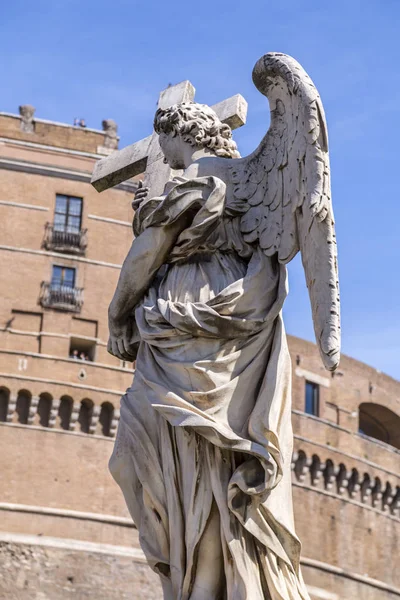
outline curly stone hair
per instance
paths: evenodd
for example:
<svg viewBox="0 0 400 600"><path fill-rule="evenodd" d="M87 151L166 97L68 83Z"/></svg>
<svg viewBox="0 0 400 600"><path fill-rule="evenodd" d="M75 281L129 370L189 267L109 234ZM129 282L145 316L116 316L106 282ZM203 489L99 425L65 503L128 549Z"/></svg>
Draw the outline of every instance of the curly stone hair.
<svg viewBox="0 0 400 600"><path fill-rule="evenodd" d="M220 121L216 114L209 106L192 102L184 102L186 103L177 104L165 109L158 109L155 116L154 123L154 129L158 134L162 133L176 135L180 134L183 140L193 146L210 149L218 156L228 158L240 158L236 143L232 139L231 128Z"/></svg>

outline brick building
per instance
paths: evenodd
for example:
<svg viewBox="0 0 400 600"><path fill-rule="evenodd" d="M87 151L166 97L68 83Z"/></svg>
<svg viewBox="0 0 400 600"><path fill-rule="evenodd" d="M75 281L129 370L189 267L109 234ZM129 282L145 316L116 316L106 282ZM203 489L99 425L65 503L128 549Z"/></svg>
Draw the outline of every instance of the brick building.
<svg viewBox="0 0 400 600"><path fill-rule="evenodd" d="M132 380L132 365L124 364L107 353L107 308L118 278L119 268L131 242L131 201L136 185L132 180L99 195L89 183L94 162L114 149L117 142L115 123L105 120L101 131L35 119L32 106L20 108L20 116L0 113L0 263L2 290L0 318L0 598L20 600L55 600L92 598L98 600L161 598L157 578L146 566L138 542L138 535L128 515L120 492L106 468L118 422L119 397ZM351 358L343 357L340 368L333 376L324 370L314 344L290 336L289 342L293 365L293 418L295 443L293 462L294 506L298 533L303 542L303 572L313 600L352 598L385 600L400 597L400 575L394 564L400 538L400 383Z"/></svg>

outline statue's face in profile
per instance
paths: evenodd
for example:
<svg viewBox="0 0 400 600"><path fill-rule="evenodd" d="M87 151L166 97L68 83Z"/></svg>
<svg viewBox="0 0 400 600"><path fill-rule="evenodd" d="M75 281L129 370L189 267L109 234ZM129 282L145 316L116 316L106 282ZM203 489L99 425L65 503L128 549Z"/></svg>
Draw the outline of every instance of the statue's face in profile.
<svg viewBox="0 0 400 600"><path fill-rule="evenodd" d="M182 139L180 135L173 135L172 133L168 134L161 132L159 135L159 143L163 153L166 161L172 169L185 169L184 156L184 147L185 143Z"/></svg>

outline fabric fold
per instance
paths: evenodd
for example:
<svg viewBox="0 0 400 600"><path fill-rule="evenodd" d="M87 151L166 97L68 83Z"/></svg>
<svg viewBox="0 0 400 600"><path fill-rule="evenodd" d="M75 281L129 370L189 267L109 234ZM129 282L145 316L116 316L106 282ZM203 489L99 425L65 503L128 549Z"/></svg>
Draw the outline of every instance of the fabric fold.
<svg viewBox="0 0 400 600"><path fill-rule="evenodd" d="M156 279L135 311L136 325L141 338L134 381L122 400L120 426L111 463L112 473L122 488L131 513L139 528L142 547L150 564L161 576L166 596L177 600L189 600L200 579L206 576L199 562L210 560L209 572L220 567L224 586L217 580L209 582L209 600L281 600L309 600L299 569L300 543L294 531L291 491L292 432L291 427L291 366L281 314L287 291L286 268L256 249L237 248L240 232L233 212L225 214L226 188L222 181L212 177L177 181L167 194L142 210L142 223L138 219L137 228L165 227L183 214L188 216L169 258L169 264ZM226 236L227 231L235 232L229 240Z"/></svg>

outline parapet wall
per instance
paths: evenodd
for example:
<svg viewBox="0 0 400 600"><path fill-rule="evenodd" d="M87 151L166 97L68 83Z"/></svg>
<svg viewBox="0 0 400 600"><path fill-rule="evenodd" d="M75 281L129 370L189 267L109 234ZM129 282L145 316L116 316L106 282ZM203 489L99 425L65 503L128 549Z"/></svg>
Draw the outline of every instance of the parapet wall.
<svg viewBox="0 0 400 600"><path fill-rule="evenodd" d="M96 154L98 153L98 148L104 146L105 137L105 133L101 131L88 128L79 127L38 119L34 119L33 124L34 129L31 133L21 130L21 117L17 115L5 114L0 114L0 137L7 138L13 140L29 142L49 146Z"/></svg>
<svg viewBox="0 0 400 600"><path fill-rule="evenodd" d="M0 472L3 480L7 484L1 486L0 503L6 504L30 506L45 509L56 509L89 513L103 517L106 523L106 516L125 517L129 516L122 497L117 486L108 471L108 462L113 446L113 439L105 437L28 426L0 423ZM82 528L82 519L77 519L76 530L71 526L67 532L67 537L79 537L78 530ZM20 514L16 521L18 529L11 529L16 533L26 533L23 518ZM1 530L10 531L8 524L4 518L3 509ZM48 514L54 524L59 520L56 514ZM57 537L64 537L56 528L51 535ZM28 533L42 533L37 528ZM87 541L101 541L87 536Z"/></svg>

